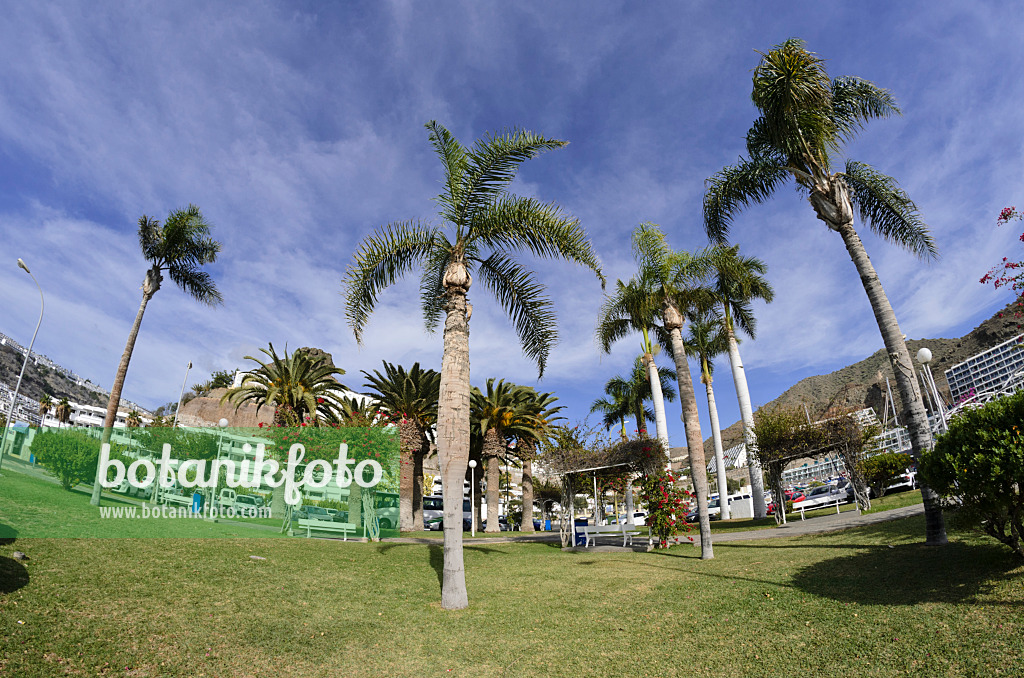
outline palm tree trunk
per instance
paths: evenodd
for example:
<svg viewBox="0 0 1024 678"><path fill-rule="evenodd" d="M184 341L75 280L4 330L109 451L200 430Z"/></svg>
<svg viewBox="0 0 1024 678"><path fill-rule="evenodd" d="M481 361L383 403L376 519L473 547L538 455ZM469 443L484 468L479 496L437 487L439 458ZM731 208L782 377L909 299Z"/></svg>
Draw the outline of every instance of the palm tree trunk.
<svg viewBox="0 0 1024 678"><path fill-rule="evenodd" d="M706 465L698 412L692 378L681 333L681 325L666 321L666 328L670 330L671 339L676 368L682 412L681 417L684 424L692 479L695 491L698 511L701 551L701 559L710 559L714 558L710 529L707 500L708 491Z"/></svg>
<svg viewBox="0 0 1024 678"><path fill-rule="evenodd" d="M764 498L763 471L753 452L756 446L756 437L754 433L754 426L752 409L745 371L731 323L726 323L730 363L742 421L749 479L751 487L751 495L755 519L765 518L767 514Z"/></svg>
<svg viewBox="0 0 1024 678"><path fill-rule="evenodd" d="M423 481L424 477L423 470L424 461L429 452L429 440L421 433L421 441L420 448L413 453L413 479L412 502L412 531L421 531L425 530L423 518L423 498L424 494Z"/></svg>
<svg viewBox="0 0 1024 678"><path fill-rule="evenodd" d="M463 484L468 466L470 442L470 388L469 333L466 296L467 283L464 288L450 287L443 336L443 351L438 405L437 442L440 470L444 487L443 508L444 513L443 536L442 609L462 609L468 607L468 593L466 588L462 528Z"/></svg>
<svg viewBox="0 0 1024 678"><path fill-rule="evenodd" d="M487 513L487 526L484 532L489 533L500 532L499 515L500 487L500 454L504 445L504 440L497 430L491 427L484 436L483 449L483 455L486 460L486 474L487 484L486 491Z"/></svg>
<svg viewBox="0 0 1024 678"><path fill-rule="evenodd" d="M414 458L419 447L420 441L420 434L417 425L406 417L399 424L400 464L399 487L399 523L401 531L413 531L413 516L415 464Z"/></svg>
<svg viewBox="0 0 1024 678"><path fill-rule="evenodd" d="M147 272L143 285L143 294L141 303L127 341L111 390L104 422L104 428L101 439L101 446L109 443L117 412L129 364L147 304L158 289L162 278L158 267L154 267ZM90 503L95 506L99 506L102 487L100 482L99 467L94 482Z"/></svg>
<svg viewBox="0 0 1024 678"><path fill-rule="evenodd" d="M860 276L870 302L894 372L903 407L904 415L911 441L913 459L917 460L922 452L928 449L932 443L930 427L914 374L911 358L894 312L862 243L851 223L832 227L839 232ZM921 491L924 502L926 522L926 544L935 545L948 543L938 493L921 483Z"/></svg>
<svg viewBox="0 0 1024 678"><path fill-rule="evenodd" d="M525 532L534 532L533 519L533 506L534 494L532 472L532 461L528 458L524 458L522 462L522 504L523 516L520 531Z"/></svg>
<svg viewBox="0 0 1024 678"><path fill-rule="evenodd" d="M670 455L670 448L667 430L667 422L665 412L664 400L661 385L660 375L651 353L645 353L644 358L648 372L648 377L650 384L655 415L656 431L658 439L662 442L666 455Z"/></svg>
<svg viewBox="0 0 1024 678"><path fill-rule="evenodd" d="M721 508L720 519L725 520L730 519L731 515L728 499L728 488L720 426L716 403L710 375L705 371L704 377L709 409L716 463L719 504Z"/></svg>

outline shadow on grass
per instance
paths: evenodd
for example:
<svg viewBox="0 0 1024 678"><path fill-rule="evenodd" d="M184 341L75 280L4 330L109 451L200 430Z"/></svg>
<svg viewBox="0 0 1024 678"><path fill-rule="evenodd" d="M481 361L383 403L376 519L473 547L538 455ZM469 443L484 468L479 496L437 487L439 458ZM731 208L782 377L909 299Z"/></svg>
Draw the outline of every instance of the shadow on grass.
<svg viewBox="0 0 1024 678"><path fill-rule="evenodd" d="M870 605L913 605L921 603L958 603L971 602L985 604L985 600L976 600L992 591L994 583L1021 565L1002 547L997 545L953 543L942 546L927 546L923 544L881 545L865 549L856 554L829 559L804 567L793 575L792 586L810 594L839 601ZM1000 605L1024 606L1024 602L1001 601Z"/></svg>
<svg viewBox="0 0 1024 678"><path fill-rule="evenodd" d="M0 523L0 545L6 545L14 542L18 535L17 529L4 523Z"/></svg>
<svg viewBox="0 0 1024 678"><path fill-rule="evenodd" d="M0 557L0 594L5 594L14 592L23 587L29 583L29 578L27 570L22 564L10 558L4 557Z"/></svg>

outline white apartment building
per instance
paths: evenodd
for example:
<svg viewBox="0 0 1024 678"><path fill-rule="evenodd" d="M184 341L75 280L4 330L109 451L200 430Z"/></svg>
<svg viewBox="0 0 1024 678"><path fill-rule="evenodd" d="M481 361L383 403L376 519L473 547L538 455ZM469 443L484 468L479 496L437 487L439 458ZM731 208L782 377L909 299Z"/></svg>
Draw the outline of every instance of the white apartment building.
<svg viewBox="0 0 1024 678"><path fill-rule="evenodd" d="M954 403L957 403L973 395L1003 390L1012 377L1024 371L1024 335L1019 335L952 367L944 372ZM1015 380L1017 385L1010 390L1015 390L1024 384L1024 378Z"/></svg>

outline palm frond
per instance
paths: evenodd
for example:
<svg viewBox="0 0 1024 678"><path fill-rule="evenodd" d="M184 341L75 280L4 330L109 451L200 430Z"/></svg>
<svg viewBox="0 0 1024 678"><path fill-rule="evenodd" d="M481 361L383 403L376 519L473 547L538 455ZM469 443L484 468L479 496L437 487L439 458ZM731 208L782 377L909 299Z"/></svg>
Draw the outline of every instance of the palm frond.
<svg viewBox="0 0 1024 678"><path fill-rule="evenodd" d="M434 246L437 233L436 229L417 225L411 222L405 222L388 225L364 239L346 273L343 283L345 289L345 314L358 342L361 343L363 330L376 303L379 293L424 260L430 253Z"/></svg>
<svg viewBox="0 0 1024 678"><path fill-rule="evenodd" d="M634 279L627 283L617 280L614 293L606 296L599 311L596 338L601 350L606 353L610 352L611 346L614 342L632 332L636 332L655 325L660 309L660 301L649 288Z"/></svg>
<svg viewBox="0 0 1024 678"><path fill-rule="evenodd" d="M736 165L724 168L705 181L706 188L703 205L705 231L712 242L726 242L734 214L752 203L762 203L768 200L774 192L789 176L786 168L769 159L758 158L749 160L740 159Z"/></svg>
<svg viewBox="0 0 1024 678"><path fill-rule="evenodd" d="M502 252L496 252L479 264L478 271L482 283L493 293L504 310L511 317L525 355L537 363L540 377L542 377L550 351L557 340L557 322L551 301L544 295L545 287L536 280L534 274L526 269Z"/></svg>
<svg viewBox="0 0 1024 678"><path fill-rule="evenodd" d="M542 203L532 198L506 196L493 202L479 213L474 223L471 242L507 252L526 251L538 257L552 259L558 258L587 267L596 273L603 286L605 282L597 255L577 219L565 216L557 205Z"/></svg>
<svg viewBox="0 0 1024 678"><path fill-rule="evenodd" d="M863 127L868 120L875 118L884 118L900 114L900 110L891 92L859 77L846 76L832 80L832 116L839 135L845 141L851 140Z"/></svg>
<svg viewBox="0 0 1024 678"><path fill-rule="evenodd" d="M212 277L208 272L197 270L193 267L186 264L175 262L168 267L168 274L171 279L175 283L190 296L199 302L209 306L213 306L223 303L223 297L217 289Z"/></svg>
<svg viewBox="0 0 1024 678"><path fill-rule="evenodd" d="M938 252L934 241L915 204L893 178L878 171L864 163L847 160L844 177L851 190L851 201L858 209L861 219L868 224L873 232L890 242L906 249L922 259L938 259Z"/></svg>
<svg viewBox="0 0 1024 678"><path fill-rule="evenodd" d="M437 197L447 221L457 224L462 221L466 190L466 177L468 166L468 156L466 150L447 129L435 121L430 121L425 126L430 132L429 139L445 169L445 190Z"/></svg>
<svg viewBox="0 0 1024 678"><path fill-rule="evenodd" d="M442 231L438 231L435 235L435 244L424 258L419 288L421 305L427 330L433 332L436 328L444 312L445 304L445 292L443 284L443 280L446 268L452 258L454 247ZM467 266L471 265L471 261L466 261Z"/></svg>

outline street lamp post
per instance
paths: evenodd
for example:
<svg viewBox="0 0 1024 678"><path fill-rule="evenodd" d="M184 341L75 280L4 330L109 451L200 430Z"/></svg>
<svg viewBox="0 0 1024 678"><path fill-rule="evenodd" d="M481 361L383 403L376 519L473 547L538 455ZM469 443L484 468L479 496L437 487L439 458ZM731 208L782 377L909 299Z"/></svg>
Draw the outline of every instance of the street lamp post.
<svg viewBox="0 0 1024 678"><path fill-rule="evenodd" d="M471 502L470 506L471 520L471 536L475 537L476 516L475 499L475 469L478 463L474 460L469 460L469 467L471 470L471 479L470 483L471 487Z"/></svg>
<svg viewBox="0 0 1024 678"><path fill-rule="evenodd" d="M0 466L2 464L6 443L8 430L12 424L11 418L17 401L23 376L32 352L33 345L39 329L43 315L44 307L44 299L41 287L27 266L21 258L18 258L17 263L19 268L23 269L34 281L40 294L41 305L39 318L34 332L28 348L7 415L4 425L3 433L0 437Z"/></svg>
<svg viewBox="0 0 1024 678"><path fill-rule="evenodd" d="M224 429L230 424L226 418L221 418L218 422L218 438L215 461L210 473L217 470L217 476L219 479L219 470L218 463L220 459L220 454ZM210 514L213 521L218 523L217 516L213 511L213 500L216 495L217 486L215 484L211 491L211 498L209 503L210 509ZM220 507L218 506L218 513Z"/></svg>
<svg viewBox="0 0 1024 678"><path fill-rule="evenodd" d="M189 372L193 366L191 360L187 366L180 393L178 402L173 419L172 428L176 428L178 414L180 410L182 402L184 389L187 382L187 379Z"/></svg>
<svg viewBox="0 0 1024 678"><path fill-rule="evenodd" d="M927 348L921 348L916 355L918 361L924 366L924 370L936 408L936 412L940 419L942 432L948 431L948 428L945 417L945 409L939 396L932 373L930 369L930 363L932 359L932 352Z"/></svg>

